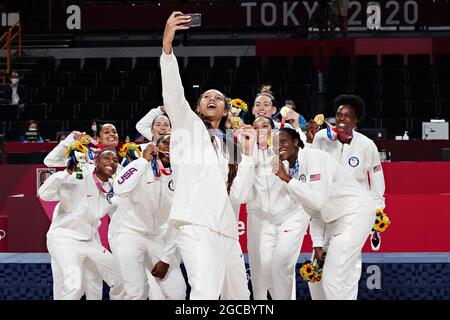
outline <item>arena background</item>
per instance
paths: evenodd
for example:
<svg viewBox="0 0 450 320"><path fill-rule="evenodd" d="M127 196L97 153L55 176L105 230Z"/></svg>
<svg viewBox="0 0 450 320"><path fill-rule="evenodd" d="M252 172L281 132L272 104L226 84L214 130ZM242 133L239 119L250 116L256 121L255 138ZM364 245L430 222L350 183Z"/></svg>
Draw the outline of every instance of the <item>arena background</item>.
<svg viewBox="0 0 450 320"><path fill-rule="evenodd" d="M381 250L373 253L368 242L364 248L364 261L358 299L450 299L450 241L447 235L450 228L450 145L448 138L448 121L450 117L450 1L391 0L380 2L380 25L373 30L367 1L350 1L348 34L344 38L339 30L332 36L326 28L328 12L322 1L132 1L102 2L76 1L12 1L0 4L2 33L0 69L4 83L0 88L0 272L0 299L52 299L52 276L44 239L54 204L41 202L36 196L37 189L51 171L42 164L43 157L54 147L57 133L77 129L88 130L93 118L111 121L117 126L122 141L136 136L135 123L150 109L162 104L160 76L158 66L162 29L171 11L202 12L202 27L180 34L174 48L180 64L187 97L192 104L202 90L214 86L234 98L240 98L251 104L259 85L271 82L280 107L285 99L291 98L296 102L298 111L308 120L318 113L333 116L331 105L333 98L342 93L357 93L366 100L366 116L360 130L375 140L379 150L390 152L390 161L383 163L386 185L386 210L393 223L382 236ZM29 90L28 102L21 106L6 104L5 90L8 85L8 72L19 71L21 81ZM38 119L44 143L17 143L28 119ZM446 136L432 140L422 132L422 122L443 118L447 126ZM297 275L297 299L309 299L307 285ZM241 206L241 246L246 253L245 206ZM299 264L310 256L311 241L306 235ZM101 232L106 247L105 232L108 221L104 219ZM396 140L396 136L402 136L408 131L409 141Z"/></svg>

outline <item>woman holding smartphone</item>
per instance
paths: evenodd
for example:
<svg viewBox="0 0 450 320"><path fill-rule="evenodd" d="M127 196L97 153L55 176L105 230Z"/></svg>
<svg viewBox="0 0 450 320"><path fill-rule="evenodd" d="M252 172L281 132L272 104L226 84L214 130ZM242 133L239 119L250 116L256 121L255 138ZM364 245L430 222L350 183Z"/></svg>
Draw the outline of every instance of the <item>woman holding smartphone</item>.
<svg viewBox="0 0 450 320"><path fill-rule="evenodd" d="M243 256L239 241L237 222L228 193L235 175L236 167L232 162L235 154L227 149L224 126L228 116L228 106L225 96L220 91L212 89L205 92L200 96L195 113L186 101L176 58L173 52L172 43L176 31L189 29L190 18L186 17L180 12L173 12L167 21L164 32L162 54L160 58L164 104L172 124L171 145L171 160L174 177L174 185L177 191L174 196L168 222L179 230L177 244L186 268L191 289L190 299L249 299L249 294Z"/></svg>

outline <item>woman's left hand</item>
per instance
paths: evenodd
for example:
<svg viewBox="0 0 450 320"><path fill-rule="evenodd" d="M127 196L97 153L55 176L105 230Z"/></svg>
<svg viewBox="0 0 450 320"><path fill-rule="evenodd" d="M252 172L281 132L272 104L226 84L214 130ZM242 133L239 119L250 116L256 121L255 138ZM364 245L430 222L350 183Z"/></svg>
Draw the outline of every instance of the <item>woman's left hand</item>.
<svg viewBox="0 0 450 320"><path fill-rule="evenodd" d="M292 178L287 172L284 165L281 163L280 163L278 172L274 174L279 177L279 178L287 183L289 183L289 182Z"/></svg>
<svg viewBox="0 0 450 320"><path fill-rule="evenodd" d="M285 120L289 122L294 128L294 129L298 130L299 128L299 113L293 110L292 110L288 112L285 118Z"/></svg>

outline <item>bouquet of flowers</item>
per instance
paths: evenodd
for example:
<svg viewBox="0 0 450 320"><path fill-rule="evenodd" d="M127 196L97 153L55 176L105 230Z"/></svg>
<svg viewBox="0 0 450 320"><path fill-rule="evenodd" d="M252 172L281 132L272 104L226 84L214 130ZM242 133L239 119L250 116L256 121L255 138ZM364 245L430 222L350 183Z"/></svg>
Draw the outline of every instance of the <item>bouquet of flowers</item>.
<svg viewBox="0 0 450 320"><path fill-rule="evenodd" d="M372 233L370 236L370 241L372 250L377 251L380 249L381 243L381 237L380 233L384 232L388 227L390 224L390 219L382 209L377 209L376 212L376 218L372 229Z"/></svg>
<svg viewBox="0 0 450 320"><path fill-rule="evenodd" d="M123 144L119 151L119 155L123 160L122 166L126 166L127 164L140 157L142 153L139 149L138 145L132 142L128 142L128 143Z"/></svg>
<svg viewBox="0 0 450 320"><path fill-rule="evenodd" d="M389 218L383 210L379 209L377 209L376 212L376 217L374 225L372 231L380 232L384 232L388 227L390 224L390 220Z"/></svg>
<svg viewBox="0 0 450 320"><path fill-rule="evenodd" d="M244 118L247 111L248 111L248 107L246 103L242 100L237 98L236 99L232 99L229 104L230 104L230 112L232 115L230 119L230 123L232 128L235 129L240 128L244 123L242 119Z"/></svg>
<svg viewBox="0 0 450 320"><path fill-rule="evenodd" d="M92 151L90 149L88 145L90 143L91 139L88 135L79 140L72 143L64 152L69 159L69 166L76 166L76 178L82 180L83 176L81 168L82 165L87 163L91 159L93 159Z"/></svg>
<svg viewBox="0 0 450 320"><path fill-rule="evenodd" d="M306 281L313 283L318 282L321 280L322 275L322 271L323 265L322 267L316 259L312 262L308 259L301 267L299 271L300 272L300 276Z"/></svg>

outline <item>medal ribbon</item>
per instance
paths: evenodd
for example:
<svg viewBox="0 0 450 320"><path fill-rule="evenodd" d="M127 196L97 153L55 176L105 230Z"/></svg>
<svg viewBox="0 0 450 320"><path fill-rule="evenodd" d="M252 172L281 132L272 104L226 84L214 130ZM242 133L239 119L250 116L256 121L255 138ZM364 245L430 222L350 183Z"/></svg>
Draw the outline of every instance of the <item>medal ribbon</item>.
<svg viewBox="0 0 450 320"><path fill-rule="evenodd" d="M299 164L297 159L296 162L294 166L290 171L290 177L293 177L299 169Z"/></svg>
<svg viewBox="0 0 450 320"><path fill-rule="evenodd" d="M95 172L93 174L94 181L98 189L102 192L106 194L114 194L113 188L112 186L110 191L106 191L103 187L102 184L97 176Z"/></svg>

